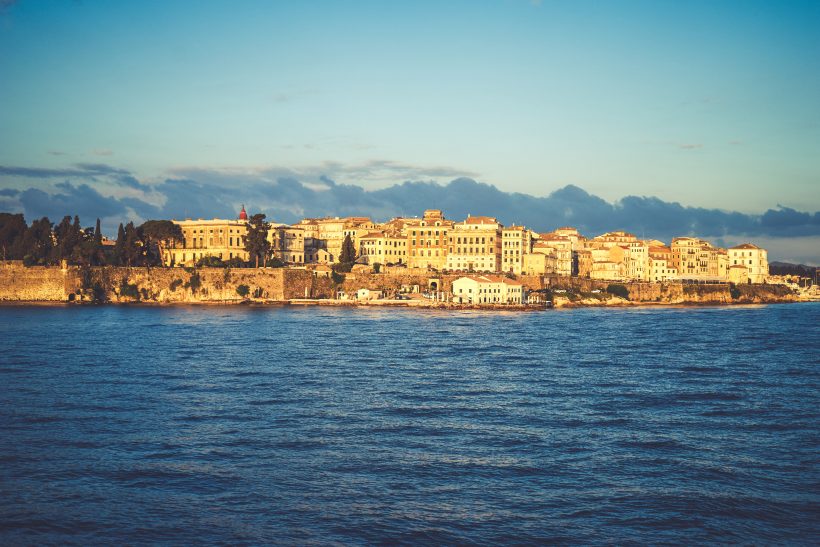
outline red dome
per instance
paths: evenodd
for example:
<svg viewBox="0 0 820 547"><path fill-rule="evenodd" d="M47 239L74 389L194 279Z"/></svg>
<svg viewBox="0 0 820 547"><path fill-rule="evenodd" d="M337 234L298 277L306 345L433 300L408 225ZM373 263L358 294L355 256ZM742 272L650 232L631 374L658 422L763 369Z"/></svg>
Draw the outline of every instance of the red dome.
<svg viewBox="0 0 820 547"><path fill-rule="evenodd" d="M244 205L242 205L242 208L239 214L239 219L242 220L247 220L248 218Z"/></svg>

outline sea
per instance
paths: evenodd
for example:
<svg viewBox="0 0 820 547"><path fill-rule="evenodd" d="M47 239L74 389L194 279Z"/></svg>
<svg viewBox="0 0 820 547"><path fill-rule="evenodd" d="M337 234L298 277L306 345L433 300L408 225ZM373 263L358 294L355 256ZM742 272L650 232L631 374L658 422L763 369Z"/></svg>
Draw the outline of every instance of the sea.
<svg viewBox="0 0 820 547"><path fill-rule="evenodd" d="M820 545L820 303L754 306L547 310L539 312L503 312L311 307L190 306L0 307L0 545L216 544L245 545L768 544Z"/></svg>

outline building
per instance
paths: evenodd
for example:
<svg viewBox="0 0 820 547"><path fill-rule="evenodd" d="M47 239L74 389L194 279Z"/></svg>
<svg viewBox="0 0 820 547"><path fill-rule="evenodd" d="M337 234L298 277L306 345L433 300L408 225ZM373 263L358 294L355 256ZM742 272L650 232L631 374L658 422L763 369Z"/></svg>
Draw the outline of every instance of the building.
<svg viewBox="0 0 820 547"><path fill-rule="evenodd" d="M533 245L533 252L537 252L545 254L554 254L555 258L555 269L554 273L560 276L571 276L573 272L573 243L570 237L563 235L559 235L554 232L540 234Z"/></svg>
<svg viewBox="0 0 820 547"><path fill-rule="evenodd" d="M681 279L711 281L725 281L727 275L726 271L721 271L720 249L714 247L707 241L692 237L679 237L673 239L671 246L673 266L678 271L678 275Z"/></svg>
<svg viewBox="0 0 820 547"><path fill-rule="evenodd" d="M407 264L407 237L399 233L392 233L380 231L375 231L358 238L359 243L358 254L360 258L366 258L368 264L372 265L377 263L386 265Z"/></svg>
<svg viewBox="0 0 820 547"><path fill-rule="evenodd" d="M448 234L455 222L446 219L440 210L424 210L423 217L417 226L407 227L407 264L412 268L423 268L437 270L444 269L447 265L448 243Z"/></svg>
<svg viewBox="0 0 820 547"><path fill-rule="evenodd" d="M249 254L245 249L245 237L247 233L247 223L248 217L243 205L237 219L233 220L222 219L172 220L172 222L180 226L183 234L183 241L179 242L174 246L163 251L163 261L167 266L182 265L192 265L204 257L215 257L225 261L237 258L245 262L249 260Z"/></svg>
<svg viewBox="0 0 820 547"><path fill-rule="evenodd" d="M523 284L499 275L482 275L480 276L467 276L456 279L452 284L453 301L457 303L480 304L523 304Z"/></svg>
<svg viewBox="0 0 820 547"><path fill-rule="evenodd" d="M495 218L483 216L470 216L465 221L455 224L449 233L446 260L446 269L454 271L468 271L497 272L501 266L502 225Z"/></svg>
<svg viewBox="0 0 820 547"><path fill-rule="evenodd" d="M305 264L305 244L304 229L298 226L291 226L283 224L278 224L271 227L268 238L271 243L271 252L274 257L287 264L301 265Z"/></svg>
<svg viewBox="0 0 820 547"><path fill-rule="evenodd" d="M769 267L767 257L767 251L751 243L746 243L728 249L728 260L729 268L736 266L746 266L746 278L748 283L765 283L769 273ZM739 271L736 275L740 275Z"/></svg>
<svg viewBox="0 0 820 547"><path fill-rule="evenodd" d="M501 271L516 274L521 274L524 268L524 257L532 252L532 232L521 226L517 226L513 225L502 229L502 240Z"/></svg>

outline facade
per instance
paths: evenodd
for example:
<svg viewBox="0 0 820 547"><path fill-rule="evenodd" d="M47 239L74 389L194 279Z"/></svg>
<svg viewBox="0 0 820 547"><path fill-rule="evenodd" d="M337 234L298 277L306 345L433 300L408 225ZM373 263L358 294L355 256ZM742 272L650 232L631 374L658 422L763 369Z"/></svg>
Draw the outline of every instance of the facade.
<svg viewBox="0 0 820 547"><path fill-rule="evenodd" d="M455 222L445 219L440 210L426 210L421 220L417 226L407 227L407 264L412 268L422 268L438 270L444 269L447 265L448 243L448 234Z"/></svg>
<svg viewBox="0 0 820 547"><path fill-rule="evenodd" d="M720 249L715 248L707 241L691 237L679 237L672 240L671 248L673 260L673 267L677 269L680 278L694 280L726 280L725 268L721 273Z"/></svg>
<svg viewBox="0 0 820 547"><path fill-rule="evenodd" d="M457 279L452 283L453 301L457 303L480 304L523 304L523 284L505 277L494 275L483 275L481 276L467 276Z"/></svg>
<svg viewBox="0 0 820 547"><path fill-rule="evenodd" d="M767 251L750 243L745 243L728 249L728 264L729 268L736 266L745 266L747 270L747 283L765 283L769 273L769 267L767 257Z"/></svg>
<svg viewBox="0 0 820 547"><path fill-rule="evenodd" d="M272 255L287 264L301 265L305 264L305 240L303 228L296 226L292 226L282 224L272 226L268 238L271 243L271 249Z"/></svg>
<svg viewBox="0 0 820 547"><path fill-rule="evenodd" d="M498 272L501 265L502 226L495 218L482 216L474 216L454 225L448 236L448 244L446 260L446 269L454 271L467 271Z"/></svg>
<svg viewBox="0 0 820 547"><path fill-rule="evenodd" d="M247 214L243 206L238 218L234 220L218 219L205 220L201 219L171 220L180 227L184 237L183 242L178 242L174 247L164 250L163 262L168 266L181 265L192 265L202 258L210 256L226 261L236 258L245 261L249 261L249 255L245 248L245 237L247 233Z"/></svg>
<svg viewBox="0 0 820 547"><path fill-rule="evenodd" d="M358 238L359 243L358 254L360 258L366 257L367 263L371 265L376 263L388 265L407 264L407 238L399 233L387 233L380 231L376 231Z"/></svg>
<svg viewBox="0 0 820 547"><path fill-rule="evenodd" d="M502 244L501 267L501 271L516 274L521 274L524 266L524 256L531 253L532 247L532 232L521 226L517 226L513 225L502 229Z"/></svg>
<svg viewBox="0 0 820 547"><path fill-rule="evenodd" d="M571 276L573 271L573 246L571 237L559 235L554 232L539 234L533 246L533 252L538 252L546 254L552 254L555 256L556 264L554 273L560 276Z"/></svg>

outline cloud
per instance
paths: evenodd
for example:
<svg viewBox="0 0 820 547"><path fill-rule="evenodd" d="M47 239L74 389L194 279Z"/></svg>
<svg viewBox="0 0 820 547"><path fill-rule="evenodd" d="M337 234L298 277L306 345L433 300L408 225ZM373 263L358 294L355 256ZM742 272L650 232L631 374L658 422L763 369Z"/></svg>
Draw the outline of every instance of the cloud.
<svg viewBox="0 0 820 547"><path fill-rule="evenodd" d="M688 150L693 150L702 149L704 145L701 143L682 143L677 145L679 149Z"/></svg>
<svg viewBox="0 0 820 547"><path fill-rule="evenodd" d="M94 149L90 152L94 155L101 156L109 156L113 155L113 151L109 149Z"/></svg>
<svg viewBox="0 0 820 547"><path fill-rule="evenodd" d="M98 191L86 184L76 186L68 182L63 182L56 185L58 191L52 194L36 188L29 188L19 194L19 201L29 219L39 218L45 216L49 217L52 221L57 220L67 215L79 215L86 223L91 219L99 217L110 217L127 214L126 206L118 199L101 195Z"/></svg>
<svg viewBox="0 0 820 547"><path fill-rule="evenodd" d="M770 240L775 242L796 237L820 239L820 212L805 212L780 206L755 214L687 206L649 196L627 196L612 203L571 184L542 197L500 190L494 186L461 175L444 184L415 179L373 190L348 182L354 175L381 170L400 172L449 172L445 169L421 168L396 162L374 161L352 167L330 162L298 171L282 168L217 170L190 168L177 170L171 177L147 184L127 171L103 164L79 164L66 169L0 167L0 174L21 174L39 183L22 191L9 188L0 191L0 209L24 211L29 219L45 215L53 219L72 213L84 217L142 221L151 218L234 218L243 203L250 212L263 212L274 222L294 222L304 217L363 215L382 221L396 216L420 216L426 208L442 209L447 217L459 221L469 214L495 216L504 223L524 225L542 233L564 225L574 226L589 237L620 228L644 238L656 238L667 241L676 236L695 235L716 241ZM818 254L814 262L820 260L820 251L812 250L807 255Z"/></svg>

